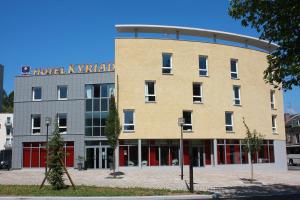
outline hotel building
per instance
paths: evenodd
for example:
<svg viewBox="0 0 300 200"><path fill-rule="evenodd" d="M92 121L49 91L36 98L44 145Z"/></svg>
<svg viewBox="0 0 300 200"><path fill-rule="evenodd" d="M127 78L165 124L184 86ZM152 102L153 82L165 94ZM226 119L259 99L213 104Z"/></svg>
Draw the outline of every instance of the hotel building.
<svg viewBox="0 0 300 200"><path fill-rule="evenodd" d="M68 167L76 167L78 156L84 156L88 168L109 168L112 152L107 143L104 130L108 108L108 103L111 93L116 96L122 129L117 150L117 166L135 166L140 167L163 166L178 166L180 159L180 141L181 128L178 124L178 118L182 117L186 120L182 127L183 133L183 160L185 165L189 164L188 147L192 147L192 162L195 167L232 167L243 168L249 165L249 155L244 151L242 141L246 133L243 123L243 117L249 127L263 134L265 139L262 149L254 158L257 167L267 168L286 169L286 155L282 92L265 83L263 79L263 72L268 65L266 56L278 46L252 37L223 32L201 29L181 27L145 25L115 25L120 35L127 33L126 37L115 38L115 70L102 70L90 65L78 65L78 71L50 70L35 71L35 75L18 76L15 80L15 125L13 153L13 168L34 167L43 167L45 163L45 140L46 133L45 118L50 117L57 121L65 142L65 151L69 153L65 160ZM53 125L49 127L50 134L53 130ZM128 33L134 36L128 37Z"/></svg>

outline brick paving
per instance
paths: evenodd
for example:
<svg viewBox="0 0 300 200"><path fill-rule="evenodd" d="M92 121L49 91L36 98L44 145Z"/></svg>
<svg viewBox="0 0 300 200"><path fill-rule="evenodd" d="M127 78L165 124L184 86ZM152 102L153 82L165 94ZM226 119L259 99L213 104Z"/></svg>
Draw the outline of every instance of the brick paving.
<svg viewBox="0 0 300 200"><path fill-rule="evenodd" d="M300 170L285 171L281 170L255 170L254 175L259 183L258 185L253 185L248 183L244 183L241 179L245 178L249 178L250 170L236 170L208 168L194 168L194 186L195 190L208 191L213 191L223 193L237 193L237 190L241 191L247 189L247 193L249 188L256 189L260 186L260 188L265 188L264 191L268 191L268 187L275 188L277 192L284 192L284 190L291 190L290 192L296 190L300 193ZM161 188L187 190L186 182L189 183L188 171L188 167L184 167L184 181L180 180L180 167L152 167L144 168L129 167L125 168L120 168L120 171L126 173L116 179L111 178L109 170L93 170L79 171L75 169L68 169L76 185L102 186L115 187L134 187L157 188ZM0 184L38 185L42 182L44 175L44 169L21 169L23 170L4 171L0 171Z"/></svg>

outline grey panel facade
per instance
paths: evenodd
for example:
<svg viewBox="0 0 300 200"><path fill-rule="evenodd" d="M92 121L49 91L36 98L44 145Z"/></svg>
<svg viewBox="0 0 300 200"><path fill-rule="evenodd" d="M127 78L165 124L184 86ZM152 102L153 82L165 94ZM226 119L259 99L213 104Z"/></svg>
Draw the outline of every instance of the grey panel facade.
<svg viewBox="0 0 300 200"><path fill-rule="evenodd" d="M46 140L46 132L45 117L52 117L52 123L55 119L58 113L67 113L67 133L62 135L65 141L74 141L74 164L76 164L76 158L79 156L84 156L84 137L85 115L85 84L97 84L114 83L114 72L106 72L104 73L82 73L58 75L30 76L19 76L15 78L14 114L14 137L13 154L12 167L15 169L22 168L23 142L42 142ZM41 114L41 133L37 135L33 135L31 132L31 116L34 114ZM58 96L57 87L61 85L67 86L68 89L67 100L58 100ZM42 101L32 101L32 87L42 87ZM50 136L54 128L53 124L49 128L49 134Z"/></svg>

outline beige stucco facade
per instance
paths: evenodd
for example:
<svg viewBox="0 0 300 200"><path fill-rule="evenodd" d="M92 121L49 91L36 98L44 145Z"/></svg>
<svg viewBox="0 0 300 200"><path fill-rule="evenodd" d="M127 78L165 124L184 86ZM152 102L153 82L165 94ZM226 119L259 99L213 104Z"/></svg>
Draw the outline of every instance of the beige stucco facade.
<svg viewBox="0 0 300 200"><path fill-rule="evenodd" d="M276 90L275 95L275 109L271 110L270 99L270 90L274 88L263 81L263 72L267 66L266 53L251 49L213 43L164 39L127 38L129 39L115 39L116 86L118 93L117 97L121 124L124 120L123 109L134 109L134 117L135 131L130 133L122 132L119 139L180 139L180 128L177 123L178 118L182 116L182 110L192 110L193 132L184 132L184 139L240 139L245 137L245 128L242 122L243 116L249 127L256 130L264 135L266 139L285 140L282 91ZM147 80L155 81L156 103L145 103L145 90L144 85ZM162 53L172 53L172 75L162 75ZM202 90L203 104L194 104L192 85L194 81L202 83ZM199 55L208 56L208 77L199 77L198 59ZM225 111L233 112L234 133L225 132ZM233 106L233 85L239 85L241 89L241 106ZM231 79L230 72L230 59L238 59L238 80ZM272 134L272 115L277 115L277 134Z"/></svg>

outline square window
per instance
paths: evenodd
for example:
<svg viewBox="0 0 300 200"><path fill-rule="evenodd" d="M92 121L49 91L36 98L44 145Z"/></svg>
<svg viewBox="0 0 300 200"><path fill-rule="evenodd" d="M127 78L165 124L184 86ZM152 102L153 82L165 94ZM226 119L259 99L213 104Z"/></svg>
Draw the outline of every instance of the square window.
<svg viewBox="0 0 300 200"><path fill-rule="evenodd" d="M42 99L42 91L41 87L33 87L32 90L32 100L35 101L41 101Z"/></svg>

